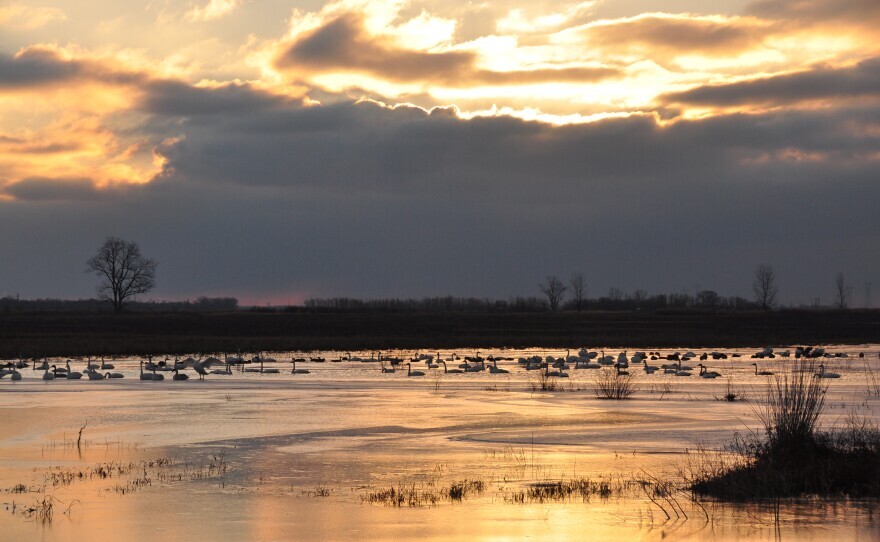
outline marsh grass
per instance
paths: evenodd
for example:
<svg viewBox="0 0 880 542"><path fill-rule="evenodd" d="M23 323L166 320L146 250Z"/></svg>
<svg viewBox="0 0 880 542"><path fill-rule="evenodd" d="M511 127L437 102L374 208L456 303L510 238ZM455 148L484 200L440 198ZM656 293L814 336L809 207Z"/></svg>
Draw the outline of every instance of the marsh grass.
<svg viewBox="0 0 880 542"><path fill-rule="evenodd" d="M638 389L635 382L635 376L632 374L619 374L614 368L604 367L597 372L593 388L597 397L601 399L607 399L620 400L629 399Z"/></svg>
<svg viewBox="0 0 880 542"><path fill-rule="evenodd" d="M560 388L557 377L548 376L544 370L538 370L536 375L529 378L529 389L533 392L539 391L546 392L554 392Z"/></svg>
<svg viewBox="0 0 880 542"><path fill-rule="evenodd" d="M819 419L825 407L826 384L814 376L815 370L811 362L798 362L792 371L777 377L769 383L762 402L752 407L756 417L762 426L762 432L744 437L736 437L728 452L718 454L698 453L699 464L690 466L689 483L694 493L726 500L744 501L756 499L806 496L829 497L880 497L880 430L868 421L851 416L843 428L818 431Z"/></svg>
<svg viewBox="0 0 880 542"><path fill-rule="evenodd" d="M866 386L867 392L870 397L880 397L880 373L871 367L870 363L866 360L864 365L865 369Z"/></svg>

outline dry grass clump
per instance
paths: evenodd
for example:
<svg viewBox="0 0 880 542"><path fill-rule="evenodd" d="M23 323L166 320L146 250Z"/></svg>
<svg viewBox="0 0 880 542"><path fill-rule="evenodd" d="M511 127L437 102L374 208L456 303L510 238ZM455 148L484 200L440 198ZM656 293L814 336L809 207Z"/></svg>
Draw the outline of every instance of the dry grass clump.
<svg viewBox="0 0 880 542"><path fill-rule="evenodd" d="M620 373L614 368L604 367L596 373L598 374L594 383L594 391L599 399L606 399L621 400L630 398L638 389L635 382L635 378L633 374Z"/></svg>
<svg viewBox="0 0 880 542"><path fill-rule="evenodd" d="M483 480L465 480L453 482L447 487L437 488L434 483L422 484L412 483L408 484L400 483L396 486L392 486L387 489L372 491L361 497L362 501L370 503L393 507L414 507L433 506L443 501L460 502L466 498L484 493L486 486Z"/></svg>
<svg viewBox="0 0 880 542"><path fill-rule="evenodd" d="M528 382L531 392L540 391L556 392L559 387L559 385L557 377L550 376L543 370L534 371L538 374Z"/></svg>
<svg viewBox="0 0 880 542"><path fill-rule="evenodd" d="M699 467L691 470L690 485L695 493L728 500L745 500L802 496L835 497L880 497L880 430L867 421L850 418L843 429L818 431L817 424L825 406L826 383L814 377L814 366L808 362L799 362L791 373L776 377L768 386L763 402L753 410L763 427L763 434L736 440L731 453L706 456Z"/></svg>

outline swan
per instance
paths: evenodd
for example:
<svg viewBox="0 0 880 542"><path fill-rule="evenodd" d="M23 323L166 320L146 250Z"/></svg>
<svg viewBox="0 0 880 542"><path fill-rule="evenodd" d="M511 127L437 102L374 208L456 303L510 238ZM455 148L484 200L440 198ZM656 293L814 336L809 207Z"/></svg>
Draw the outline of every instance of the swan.
<svg viewBox="0 0 880 542"><path fill-rule="evenodd" d="M466 372L480 372L486 370L485 361L480 358L479 365L467 365L462 369Z"/></svg>
<svg viewBox="0 0 880 542"><path fill-rule="evenodd" d="M56 377L55 373L53 372L50 373L47 366L42 377L44 381L54 380Z"/></svg>
<svg viewBox="0 0 880 542"><path fill-rule="evenodd" d="M654 372L658 370L658 367L648 365L646 360L642 359L643 366L645 373L649 374L653 374Z"/></svg>
<svg viewBox="0 0 880 542"><path fill-rule="evenodd" d="M232 373L231 369L231 365L227 362L224 369L215 369L210 371L210 374L227 375L231 375Z"/></svg>
<svg viewBox="0 0 880 542"><path fill-rule="evenodd" d="M89 380L102 380L104 379L104 375L94 369L91 369L87 371L87 375Z"/></svg>
<svg viewBox="0 0 880 542"><path fill-rule="evenodd" d="M11 380L14 381L18 381L22 380L22 375L19 371L15 370L13 370L11 374Z"/></svg>
<svg viewBox="0 0 880 542"><path fill-rule="evenodd" d="M756 362L751 364L755 367L755 375L762 376L767 376L774 375L774 372L766 371L758 371L758 367Z"/></svg>
<svg viewBox="0 0 880 542"><path fill-rule="evenodd" d="M67 369L67 379L81 379L83 375L81 372L72 371L69 363L68 361L66 365Z"/></svg>
<svg viewBox="0 0 880 542"><path fill-rule="evenodd" d="M396 370L396 368L392 366L393 367L385 367L384 362L380 362L380 368L382 373L394 373Z"/></svg>
<svg viewBox="0 0 880 542"><path fill-rule="evenodd" d="M825 372L824 363L819 365L820 372L815 374L814 376L820 378L840 378L841 376L840 374L836 373Z"/></svg>
<svg viewBox="0 0 880 542"><path fill-rule="evenodd" d="M199 375L199 380L204 380L204 377L210 373L205 368L199 361L195 360L191 364L193 368ZM278 372L277 368L274 372Z"/></svg>
<svg viewBox="0 0 880 542"><path fill-rule="evenodd" d="M452 373L459 374L464 372L463 370L459 368L454 368L456 369L449 370L445 361L441 361L441 362L444 367L444 373Z"/></svg>
<svg viewBox="0 0 880 542"><path fill-rule="evenodd" d="M722 375L716 371L708 371L706 367L702 364L698 364L700 370L699 377L706 378L713 379L718 377Z"/></svg>
<svg viewBox="0 0 880 542"><path fill-rule="evenodd" d="M311 370L307 369L296 369L296 359L292 359L292 369L291 374L309 374Z"/></svg>
<svg viewBox="0 0 880 542"><path fill-rule="evenodd" d="M122 373L114 372L108 372L104 375L106 379L117 379L124 378L124 376Z"/></svg>
<svg viewBox="0 0 880 542"><path fill-rule="evenodd" d="M679 361L677 365L678 372L679 371L692 371L693 369L693 367L687 366L682 366L681 361Z"/></svg>
<svg viewBox="0 0 880 542"><path fill-rule="evenodd" d="M568 377L568 374L560 370L550 371L549 369L550 365L548 364L544 366L545 372L545 376L550 377Z"/></svg>
<svg viewBox="0 0 880 542"><path fill-rule="evenodd" d="M47 370L49 367L47 360L44 359L44 360L40 366L36 365L37 358L34 358L33 363L33 369L34 371L39 370Z"/></svg>
<svg viewBox="0 0 880 542"><path fill-rule="evenodd" d="M144 381L148 381L153 380L153 374L144 372L144 363L142 360L140 363L140 380Z"/></svg>
<svg viewBox="0 0 880 542"><path fill-rule="evenodd" d="M425 376L425 373L422 371L412 371L410 363L407 363L408 371L407 376L410 377L414 377Z"/></svg>
<svg viewBox="0 0 880 542"><path fill-rule="evenodd" d="M111 364L105 362L104 356L102 356L101 361L100 369L103 370L110 370L115 369L115 365Z"/></svg>
<svg viewBox="0 0 880 542"><path fill-rule="evenodd" d="M174 375L172 377L174 381L181 381L188 380L190 376L184 373L179 373L179 369L175 368L173 371Z"/></svg>
<svg viewBox="0 0 880 542"><path fill-rule="evenodd" d="M621 375L629 375L630 373L626 370L622 370L621 365L620 363L616 364L615 363L616 375L620 376Z"/></svg>
<svg viewBox="0 0 880 542"><path fill-rule="evenodd" d="M495 374L508 374L509 372L510 371L502 368L498 368L497 363L497 361L493 360L493 364L489 366L489 369L490 373Z"/></svg>
<svg viewBox="0 0 880 542"><path fill-rule="evenodd" d="M275 368L264 369L264 360L260 360L260 373L275 374L281 373L279 369Z"/></svg>

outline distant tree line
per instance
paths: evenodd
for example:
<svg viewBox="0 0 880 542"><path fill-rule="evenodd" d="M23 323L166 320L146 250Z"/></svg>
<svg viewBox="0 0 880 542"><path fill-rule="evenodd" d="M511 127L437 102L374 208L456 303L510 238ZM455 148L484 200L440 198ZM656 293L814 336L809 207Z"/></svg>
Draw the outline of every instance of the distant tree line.
<svg viewBox="0 0 880 542"><path fill-rule="evenodd" d="M400 312L431 313L492 312L527 313L553 312L551 305L546 297L511 297L506 300L486 298L448 297L362 299L346 297L307 299L302 306L290 306L286 310L290 312L373 312L377 313ZM737 296L720 296L712 290L701 291L695 296L687 294L659 294L650 296L643 290L627 293L614 289L606 296L595 298L573 298L567 301L559 300L557 310L569 311L588 310L619 311L697 308L719 310L755 310L760 308L759 303Z"/></svg>
<svg viewBox="0 0 880 542"><path fill-rule="evenodd" d="M544 312L548 310L546 300L535 297L512 297L507 300L498 300L487 298L477 298L447 296L443 297L428 297L419 299L409 298L391 298L363 299L344 297L307 299L301 307L292 306L287 309L293 311L305 310L311 312L410 312L439 313L470 312L474 313L497 312Z"/></svg>
<svg viewBox="0 0 880 542"><path fill-rule="evenodd" d="M54 299L45 299L25 300L10 296L0 298L0 311L7 312L93 311L106 311L115 309L105 300L99 299L70 300ZM199 297L195 300L177 301L147 301L143 302L133 301L126 305L126 310L149 312L210 312L233 311L239 308L238 300L233 297Z"/></svg>

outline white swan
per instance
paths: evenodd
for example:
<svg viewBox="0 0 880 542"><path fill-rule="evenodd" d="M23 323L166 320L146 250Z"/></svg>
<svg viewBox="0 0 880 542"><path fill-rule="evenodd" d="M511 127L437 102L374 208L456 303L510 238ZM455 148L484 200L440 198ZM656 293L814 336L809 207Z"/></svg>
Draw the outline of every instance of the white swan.
<svg viewBox="0 0 880 542"><path fill-rule="evenodd" d="M510 371L502 368L498 368L496 360L493 360L492 365L489 366L489 372L493 374L508 374L509 372Z"/></svg>
<svg viewBox="0 0 880 542"><path fill-rule="evenodd" d="M408 371L407 376L410 377L414 377L425 376L425 373L422 371L412 371L410 363L407 363Z"/></svg>
<svg viewBox="0 0 880 542"><path fill-rule="evenodd" d="M445 361L441 361L441 362L444 367L444 373L449 373L460 374L464 372L461 368L448 369L447 365Z"/></svg>
<svg viewBox="0 0 880 542"><path fill-rule="evenodd" d="M66 377L68 380L73 379L81 379L83 375L81 372L72 371L69 363L68 361L66 365L67 371L67 375Z"/></svg>
<svg viewBox="0 0 880 542"><path fill-rule="evenodd" d="M815 374L814 376L820 378L840 378L841 376L840 374L836 373L825 372L824 363L819 365L820 372Z"/></svg>
<svg viewBox="0 0 880 542"><path fill-rule="evenodd" d="M774 372L766 371L758 371L758 367L757 363L752 363L752 364L755 368L755 375L762 376L767 376L774 375Z"/></svg>
<svg viewBox="0 0 880 542"><path fill-rule="evenodd" d="M699 376L703 378L713 379L722 375L716 371L708 371L706 367L702 364L697 364L700 369Z"/></svg>

